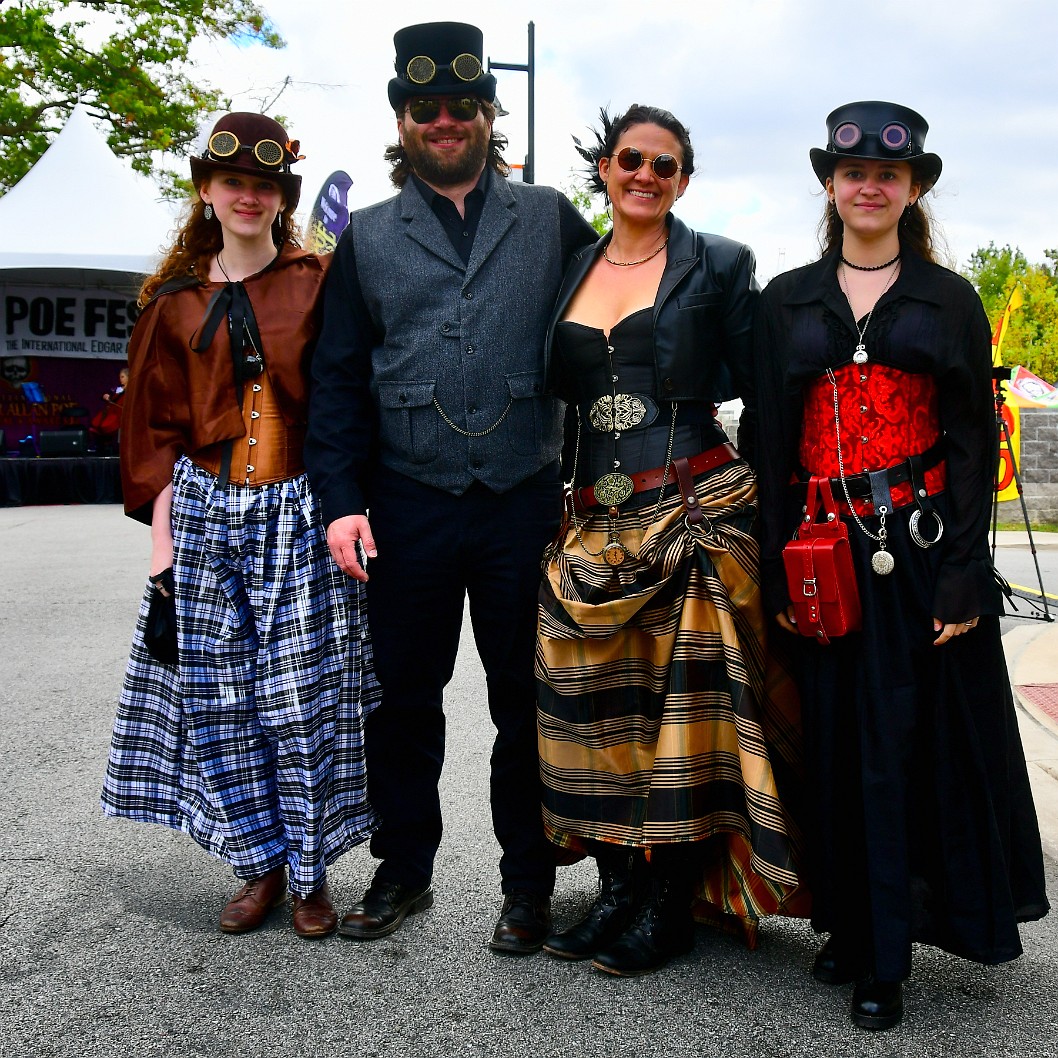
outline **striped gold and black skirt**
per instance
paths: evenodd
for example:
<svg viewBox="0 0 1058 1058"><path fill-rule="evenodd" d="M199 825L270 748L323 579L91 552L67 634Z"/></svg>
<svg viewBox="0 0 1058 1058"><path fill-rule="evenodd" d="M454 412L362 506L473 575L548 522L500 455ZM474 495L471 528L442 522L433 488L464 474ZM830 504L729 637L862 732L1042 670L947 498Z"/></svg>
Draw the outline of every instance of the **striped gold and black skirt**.
<svg viewBox="0 0 1058 1058"><path fill-rule="evenodd" d="M748 465L739 459L698 477L694 485L704 520L692 525L676 487L655 518L655 503L619 515L620 540L629 553L624 563L611 567L601 555L611 526L604 509L578 515L546 555L540 598L537 654L539 739L546 830L553 843L582 850L587 839L647 848L696 841L703 870L698 888L699 916L742 932L752 947L758 918L775 913L806 914L808 898L797 873L801 841L794 815L780 799L780 789L796 798L800 787L799 701L790 674L766 649L759 586L759 550L752 533L756 512L756 480Z"/></svg>

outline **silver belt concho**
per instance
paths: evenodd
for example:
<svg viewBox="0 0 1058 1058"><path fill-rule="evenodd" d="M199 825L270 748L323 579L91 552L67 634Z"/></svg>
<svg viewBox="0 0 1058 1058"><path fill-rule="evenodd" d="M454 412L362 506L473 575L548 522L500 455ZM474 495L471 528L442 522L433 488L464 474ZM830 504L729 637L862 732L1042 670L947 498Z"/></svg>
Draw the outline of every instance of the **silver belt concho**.
<svg viewBox="0 0 1058 1058"><path fill-rule="evenodd" d="M592 404L588 414L591 425L597 430L604 432L628 430L638 426L647 415L647 407L641 398L633 394L616 393L612 396L608 395L601 396Z"/></svg>

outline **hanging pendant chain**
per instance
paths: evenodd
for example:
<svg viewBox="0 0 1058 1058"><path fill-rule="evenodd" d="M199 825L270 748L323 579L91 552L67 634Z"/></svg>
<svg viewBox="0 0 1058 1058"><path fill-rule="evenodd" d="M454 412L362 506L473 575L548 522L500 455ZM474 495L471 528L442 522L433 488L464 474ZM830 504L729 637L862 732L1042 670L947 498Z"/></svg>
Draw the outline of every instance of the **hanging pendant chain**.
<svg viewBox="0 0 1058 1058"><path fill-rule="evenodd" d="M674 401L671 405L671 421L665 461L665 469L656 504L651 519L650 525L657 521L661 511L673 452L678 403ZM581 525L577 520L575 509L572 509L570 515L577 539L583 551L591 557L600 557L612 541L608 541L597 551L591 551L586 545L581 534ZM575 483L577 479L581 428L581 419L579 405L577 411L577 430L571 479ZM639 558L638 553L629 552L630 557ZM611 523L615 520L611 518Z"/></svg>
<svg viewBox="0 0 1058 1058"><path fill-rule="evenodd" d="M844 268L844 258L838 274L839 286L844 294L852 312L854 325L857 331L857 343L853 356L853 361L858 364L866 363L868 356L864 342L864 337L876 307L893 282L900 266L900 259L899 255L892 261L892 268L885 285L869 311L862 328L859 327L849 291L847 278Z"/></svg>
<svg viewBox="0 0 1058 1058"><path fill-rule="evenodd" d="M880 531L877 535L868 530L856 511L848 489L842 453L842 447L838 389L835 375L832 369L828 367L827 374L833 388L835 422L839 476L844 494L851 514L856 523L866 536L878 542L884 550L887 537L887 531L885 525L885 515L889 512L883 504L879 509L879 514L881 518Z"/></svg>

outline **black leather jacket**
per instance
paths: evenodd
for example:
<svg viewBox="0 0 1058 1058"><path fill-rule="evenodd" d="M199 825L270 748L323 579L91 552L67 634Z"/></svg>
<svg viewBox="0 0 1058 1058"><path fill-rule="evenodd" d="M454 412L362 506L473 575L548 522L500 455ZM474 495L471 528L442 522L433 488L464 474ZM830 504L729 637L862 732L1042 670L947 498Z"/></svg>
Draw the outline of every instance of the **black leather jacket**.
<svg viewBox="0 0 1058 1058"><path fill-rule="evenodd" d="M755 390L751 349L753 316L760 289L754 276L755 258L748 246L719 236L695 232L670 214L667 220L670 228L667 261L654 306L655 397L659 402L700 401L717 403L739 397L746 405L739 429L739 446L748 459L755 421ZM553 356L554 331L575 291L610 240L610 234L576 254L565 275L547 333L545 360L549 389L567 402L573 392Z"/></svg>

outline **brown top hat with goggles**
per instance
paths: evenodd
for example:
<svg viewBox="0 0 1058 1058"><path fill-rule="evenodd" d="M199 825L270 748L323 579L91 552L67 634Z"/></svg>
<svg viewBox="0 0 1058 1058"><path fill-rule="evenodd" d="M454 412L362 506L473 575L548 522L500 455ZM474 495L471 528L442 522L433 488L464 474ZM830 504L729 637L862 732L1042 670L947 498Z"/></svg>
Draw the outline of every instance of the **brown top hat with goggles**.
<svg viewBox="0 0 1058 1058"><path fill-rule="evenodd" d="M911 164L916 180L921 182L923 194L935 185L941 173L942 163L939 155L924 152L924 140L929 126L922 116L909 108L893 103L878 101L860 101L840 106L827 116L828 143L826 149L814 148L810 150L811 165L823 185L833 173L840 158L845 157L889 161L905 161Z"/></svg>
<svg viewBox="0 0 1058 1058"><path fill-rule="evenodd" d="M299 141L290 141L284 128L271 118L259 113L233 112L223 116L216 123L201 157L190 158L192 179L197 190L215 171L227 171L258 176L266 175L282 188L287 212L294 210L299 202L302 177L291 173L290 166L305 156L299 154Z"/></svg>
<svg viewBox="0 0 1058 1058"><path fill-rule="evenodd" d="M491 102L495 99L496 77L482 69L483 37L481 30L469 24L453 22L438 22L413 25L399 30L394 36L396 77L390 80L388 87L389 101L396 112L410 96L471 95Z"/></svg>

